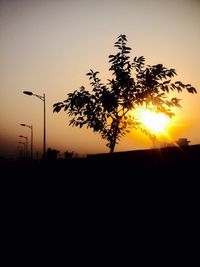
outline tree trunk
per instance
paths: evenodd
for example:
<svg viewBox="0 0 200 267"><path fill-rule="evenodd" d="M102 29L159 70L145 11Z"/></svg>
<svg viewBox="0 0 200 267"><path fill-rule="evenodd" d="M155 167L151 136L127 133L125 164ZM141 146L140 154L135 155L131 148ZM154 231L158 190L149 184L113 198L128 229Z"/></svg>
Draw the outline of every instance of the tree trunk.
<svg viewBox="0 0 200 267"><path fill-rule="evenodd" d="M119 131L118 126L119 128L119 118L116 118L113 122L114 126L113 124L113 130L114 128L112 139L110 143L110 153L114 153L115 146L116 144L117 138ZM117 114L116 115L117 117Z"/></svg>
<svg viewBox="0 0 200 267"><path fill-rule="evenodd" d="M115 144L114 142L110 148L110 153L112 154L114 152Z"/></svg>
<svg viewBox="0 0 200 267"><path fill-rule="evenodd" d="M114 150L116 143L117 134L115 134L111 143L110 148L110 153L113 153L114 151Z"/></svg>

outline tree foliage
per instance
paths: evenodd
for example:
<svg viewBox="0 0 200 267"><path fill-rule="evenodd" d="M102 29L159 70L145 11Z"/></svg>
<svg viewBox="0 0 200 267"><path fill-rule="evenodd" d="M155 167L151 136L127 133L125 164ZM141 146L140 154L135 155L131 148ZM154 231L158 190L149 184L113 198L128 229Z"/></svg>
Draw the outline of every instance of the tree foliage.
<svg viewBox="0 0 200 267"><path fill-rule="evenodd" d="M87 90L81 85L80 90L69 93L67 99L53 105L53 111L58 112L64 109L71 118L70 125L81 127L85 125L89 128L92 128L94 132L100 133L103 139L107 140L107 145L110 149L111 154L114 150L115 146L122 136L134 128L141 129L151 137L152 135L148 130L143 127L139 121L134 118L130 111L144 105L148 108L154 108L154 112L162 112L169 116L173 116L172 107L180 107L180 99L175 97L171 99L167 98L167 94L171 91L181 92L186 89L189 93L197 93L196 89L189 84L184 84L180 81L172 82L172 78L177 75L175 69L167 69L161 64L151 66L145 64L144 56L136 57L131 61L129 55L132 49L127 46L127 40L125 35L120 35L114 45L118 51L115 55L109 55L109 62L111 66L109 70L112 71L112 78L107 84L103 84L98 76L99 72L95 72L91 70L86 74L89 78L92 90Z"/></svg>

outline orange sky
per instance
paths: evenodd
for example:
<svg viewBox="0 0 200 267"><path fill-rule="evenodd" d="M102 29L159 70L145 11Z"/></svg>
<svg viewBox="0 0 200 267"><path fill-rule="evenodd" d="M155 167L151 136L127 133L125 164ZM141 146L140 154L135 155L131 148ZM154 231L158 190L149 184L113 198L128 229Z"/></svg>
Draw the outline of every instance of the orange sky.
<svg viewBox="0 0 200 267"><path fill-rule="evenodd" d="M81 129L68 126L68 119L65 113L53 114L52 105L57 102L65 99L66 95L83 85L89 88L88 78L85 74L91 69L101 72L100 76L104 82L112 76L109 72L108 56L115 52L114 43L120 34L126 34L128 41L128 46L132 47L131 58L138 56L145 56L147 64L156 64L161 63L170 68L175 68L178 74L177 79L185 83L191 83L195 88L200 88L200 54L199 50L200 44L200 1L196 0L138 0L59 0L55 1L47 0L9 0L0 2L0 121L1 125L0 136L0 154L15 155L21 139L17 136L22 135L30 137L30 130L19 123L32 124L34 129L34 151L42 152L43 132L43 104L39 99L21 94L25 90L29 90L39 95L46 94L47 113L47 147L54 148L62 152L68 150L80 153L88 153L109 152L100 136L87 129ZM177 96L182 99L182 109L176 111L176 116L170 129L170 134L173 140L183 137L189 138L192 144L200 144L200 93L195 95L184 93ZM116 146L116 151L148 148L152 145L147 137L138 132L133 131Z"/></svg>

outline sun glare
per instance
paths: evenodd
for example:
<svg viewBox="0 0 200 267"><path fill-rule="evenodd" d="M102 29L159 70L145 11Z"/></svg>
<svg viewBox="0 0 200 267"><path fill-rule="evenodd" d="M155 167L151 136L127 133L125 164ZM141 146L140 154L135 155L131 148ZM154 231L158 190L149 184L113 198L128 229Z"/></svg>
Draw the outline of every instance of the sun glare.
<svg viewBox="0 0 200 267"><path fill-rule="evenodd" d="M169 117L162 113L156 113L156 112L144 109L144 110L141 111L140 120L144 125L145 127L156 134L163 133L166 129L168 125L169 121Z"/></svg>

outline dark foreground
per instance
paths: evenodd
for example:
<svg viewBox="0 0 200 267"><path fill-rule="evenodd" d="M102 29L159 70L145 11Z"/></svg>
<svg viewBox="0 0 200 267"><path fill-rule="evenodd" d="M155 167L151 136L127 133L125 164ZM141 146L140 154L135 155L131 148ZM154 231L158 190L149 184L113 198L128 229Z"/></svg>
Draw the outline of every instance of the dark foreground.
<svg viewBox="0 0 200 267"><path fill-rule="evenodd" d="M2 234L6 237L2 239L3 247L7 249L6 259L13 258L21 262L28 259L38 260L37 255L43 255L52 260L51 254L56 256L56 264L58 260L56 249L64 255L71 255L75 261L79 251L85 252L84 248L91 250L87 257L93 259L91 255L99 258L98 250L102 255L102 246L110 252L114 244L121 247L122 242L126 244L125 248L128 252L134 243L142 253L141 260L146 246L152 255L151 247L156 249L155 259L160 261L160 257L169 258L170 252L174 261L174 255L185 260L184 252L191 259L189 248L194 253L198 250L195 240L199 230L199 190L200 146L191 148L190 147L180 151L175 149L142 151L122 153L117 153L113 155L97 155L84 159L59 160L51 161L7 161L1 162L1 218ZM92 243L89 247L87 243Z"/></svg>
<svg viewBox="0 0 200 267"><path fill-rule="evenodd" d="M74 158L66 160L53 160L39 161L33 160L1 161L1 177L18 180L21 178L41 180L46 179L60 179L68 181L90 179L96 181L100 180L105 181L116 179L126 180L153 179L157 178L161 179L165 178L170 179L174 178L179 179L187 178L188 179L197 179L200 175L200 145L195 145L182 148L170 148L146 150L121 152L111 154L102 154L90 155L86 158Z"/></svg>
<svg viewBox="0 0 200 267"><path fill-rule="evenodd" d="M178 225L177 230L186 219L195 222L194 216L198 216L200 164L200 145L196 146L190 146L181 150L173 148L158 150L139 151L122 153L116 153L111 156L107 154L95 155L86 158L63 160L45 161L7 161L1 162L1 194L4 208L8 217L12 214L12 219L9 219L9 223L14 222L20 217L25 218L25 222L30 221L37 225L41 218L49 218L44 227L50 222L65 222L65 229L71 221L71 227L78 229L83 225L86 218L91 218L87 222L90 226L96 221L104 223L114 215L117 221L126 218L125 222L132 222L133 226L136 219L140 221L141 225L145 224L150 225L149 219L153 217L158 218L156 225L161 221L166 221L169 225L174 223L175 219L181 215L181 220Z"/></svg>

